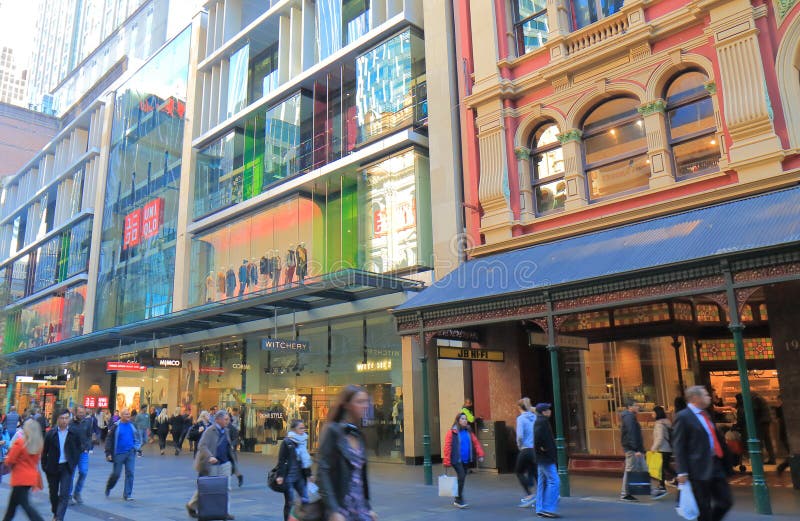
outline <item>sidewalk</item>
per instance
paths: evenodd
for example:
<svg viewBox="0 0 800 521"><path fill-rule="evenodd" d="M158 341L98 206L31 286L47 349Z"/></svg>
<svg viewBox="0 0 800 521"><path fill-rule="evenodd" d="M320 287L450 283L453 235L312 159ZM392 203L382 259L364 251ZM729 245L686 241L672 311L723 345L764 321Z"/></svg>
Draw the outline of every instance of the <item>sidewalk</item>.
<svg viewBox="0 0 800 521"><path fill-rule="evenodd" d="M438 498L436 487L422 485L422 468L388 464L371 464L370 469L370 484L374 507L383 521L474 521L491 519L520 520L538 519L530 509L519 509L516 505L522 494L515 476L481 473L468 475L464 496L472 506L465 510L456 510L447 498ZM134 486L135 502L123 502L122 497L123 477L107 499L103 494L104 485L111 468L98 449L91 455L89 476L83 494L85 505L69 507L66 518L71 521L146 521L188 520L184 505L192 493L196 476L192 470L190 454L160 456L153 445L147 445L144 458L138 458ZM679 520L674 511L674 492L659 501L644 500L637 504L620 503L617 499L619 492L619 479L572 476L572 497L562 499L561 512L565 518L600 520L639 520L645 515L648 521ZM238 521L255 520L281 521L283 497L266 488L266 473L274 464L274 458L255 454L240 454L240 461L245 480L243 488L234 487L231 493L231 510ZM800 492L786 487L774 487L770 489L775 516L770 517L753 514L751 487L735 486L736 505L725 521L784 519L797 519L800 514ZM46 519L50 519L47 490L33 493L33 504ZM0 512L5 512L9 493L8 476L0 487ZM434 483L441 472L441 465L434 468ZM24 513L18 512L18 518L25 519Z"/></svg>

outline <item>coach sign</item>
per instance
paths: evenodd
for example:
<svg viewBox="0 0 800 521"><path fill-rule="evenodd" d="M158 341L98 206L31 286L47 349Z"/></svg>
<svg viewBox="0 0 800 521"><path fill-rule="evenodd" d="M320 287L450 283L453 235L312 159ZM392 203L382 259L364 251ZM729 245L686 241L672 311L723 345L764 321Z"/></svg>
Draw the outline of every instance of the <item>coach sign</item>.
<svg viewBox="0 0 800 521"><path fill-rule="evenodd" d="M308 352L309 348L308 342L293 340L295 341L270 338L262 338L261 345L262 350L288 352Z"/></svg>

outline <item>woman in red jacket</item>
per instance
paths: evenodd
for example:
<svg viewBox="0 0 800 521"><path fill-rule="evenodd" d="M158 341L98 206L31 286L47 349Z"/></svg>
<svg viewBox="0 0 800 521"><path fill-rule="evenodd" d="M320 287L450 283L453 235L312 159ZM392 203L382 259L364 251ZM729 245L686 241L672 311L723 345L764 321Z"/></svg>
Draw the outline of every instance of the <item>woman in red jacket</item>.
<svg viewBox="0 0 800 521"><path fill-rule="evenodd" d="M29 504L29 492L31 488L42 489L42 482L39 465L43 444L43 437L40 426L34 419L28 419L23 426L23 434L17 438L6 457L5 463L11 467L11 477L10 484L12 489L7 510L2 521L10 521L15 515L17 506L21 506L31 521L43 521L42 516Z"/></svg>
<svg viewBox="0 0 800 521"><path fill-rule="evenodd" d="M459 412L451 430L445 438L443 461L445 467L452 466L456 472L458 481L458 494L454 501L453 505L459 508L464 508L468 506L463 498L463 490L468 464L476 460L482 462L484 457L484 452L477 438L470 428L466 414Z"/></svg>

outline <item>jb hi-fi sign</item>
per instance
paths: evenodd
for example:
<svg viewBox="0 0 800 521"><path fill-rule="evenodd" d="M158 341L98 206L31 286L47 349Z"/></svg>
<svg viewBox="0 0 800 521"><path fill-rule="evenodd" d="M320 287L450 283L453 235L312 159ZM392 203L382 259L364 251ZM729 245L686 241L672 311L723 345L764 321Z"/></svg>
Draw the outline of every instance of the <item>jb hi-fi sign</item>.
<svg viewBox="0 0 800 521"><path fill-rule="evenodd" d="M141 241L155 236L159 233L163 218L164 201L163 198L156 198L149 202L143 207L135 210L125 216L124 222L123 239L123 250L138 245Z"/></svg>

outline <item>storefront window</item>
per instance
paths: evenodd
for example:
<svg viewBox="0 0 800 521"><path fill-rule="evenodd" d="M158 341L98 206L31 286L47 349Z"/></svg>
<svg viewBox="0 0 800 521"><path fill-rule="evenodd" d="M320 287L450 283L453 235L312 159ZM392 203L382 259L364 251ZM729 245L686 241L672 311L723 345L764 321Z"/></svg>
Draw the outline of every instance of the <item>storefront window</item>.
<svg viewBox="0 0 800 521"><path fill-rule="evenodd" d="M568 427L572 436L578 436L569 443L577 451L584 450L590 454L615 455L623 454L620 442L620 414L624 408L625 399L634 399L640 406L639 421L642 427L645 447L649 447L652 442L652 433L654 418L652 411L656 405L662 406L668 411L672 411L675 397L681 394L678 383L678 371L671 337L589 344L589 350L567 358L566 367L568 378L582 390L583 396L573 393L568 398L570 413L568 417Z"/></svg>
<svg viewBox="0 0 800 521"><path fill-rule="evenodd" d="M102 329L162 315L172 310L176 231L189 57L190 28L173 40L119 89L115 103L104 211L96 309L96 329Z"/></svg>
<svg viewBox="0 0 800 521"><path fill-rule="evenodd" d="M304 195L296 195L267 207L245 218L195 236L192 242L193 271L191 275L190 302L195 305L266 291L271 291L303 282L306 278L349 268L384 273L430 266L432 249L429 181L427 158L410 150L365 168L360 174L335 175L305 186Z"/></svg>
<svg viewBox="0 0 800 521"><path fill-rule="evenodd" d="M356 100L358 124L360 130L358 142L363 142L395 130L412 124L415 117L415 107L424 102L424 98L419 94L425 90L425 73L424 46L421 38L408 30L388 40L356 59L356 73L357 85Z"/></svg>
<svg viewBox="0 0 800 521"><path fill-rule="evenodd" d="M4 347L7 352L34 347L59 341L83 334L86 285L82 284L67 289L60 293L43 299L10 312L7 321L6 326Z"/></svg>
<svg viewBox="0 0 800 521"><path fill-rule="evenodd" d="M247 398L251 405L247 409L245 436L259 446L273 446L275 451L280 439L285 435L288 421L300 417L308 428L310 449L317 450L324 421L340 390L349 383L364 386L370 397L370 406L362 426L370 459L399 460L403 458L403 411L401 341L394 330L391 317L384 313L362 317L312 324L297 328L296 339L307 344L307 349L301 352L264 351L260 349L260 336L288 339L296 338L293 329L281 329L248 339L248 362L259 369L259 377L248 376Z"/></svg>

